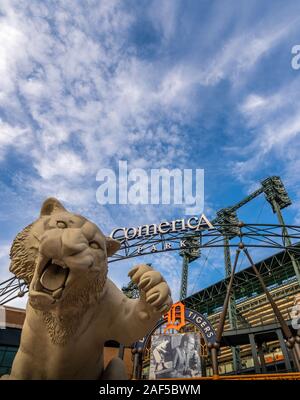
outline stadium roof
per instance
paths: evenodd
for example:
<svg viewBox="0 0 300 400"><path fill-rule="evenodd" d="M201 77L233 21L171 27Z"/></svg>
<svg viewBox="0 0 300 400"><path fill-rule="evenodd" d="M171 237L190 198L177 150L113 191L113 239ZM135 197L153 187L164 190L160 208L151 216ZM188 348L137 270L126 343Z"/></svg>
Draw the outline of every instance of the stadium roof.
<svg viewBox="0 0 300 400"><path fill-rule="evenodd" d="M269 257L255 264L261 275L267 287L272 289L296 280L295 274L288 251L284 250ZM223 306L225 296L228 283L230 278L224 278L224 279L184 299L183 302L187 307L194 309L203 314L209 315L219 311ZM241 302L257 296L264 293L251 266L235 274L233 284L233 288L237 305ZM300 253L297 251L293 251L295 259L300 261Z"/></svg>

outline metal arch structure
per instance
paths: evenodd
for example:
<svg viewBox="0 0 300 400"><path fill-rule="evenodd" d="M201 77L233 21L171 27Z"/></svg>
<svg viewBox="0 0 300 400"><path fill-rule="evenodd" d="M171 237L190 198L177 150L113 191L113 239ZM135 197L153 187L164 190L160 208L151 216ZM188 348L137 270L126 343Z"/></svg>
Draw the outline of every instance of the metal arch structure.
<svg viewBox="0 0 300 400"><path fill-rule="evenodd" d="M283 251L290 256L293 255L294 259L298 261L300 256L300 226L276 224L250 224L240 223L235 226L238 230L238 236L224 243L223 231L229 226L226 224L216 224L213 229L209 229L197 231L189 229L183 232L160 234L154 235L140 239L125 239L120 238L121 244L119 251L109 258L108 262L111 263L124 260L151 254L158 254L163 252L188 250L192 251L193 249L200 250L211 248L238 248L240 241L243 240L243 242L248 249L255 248L266 248L275 250L277 252ZM0 305L3 305L16 298L21 297L29 290L26 284L23 280L13 277L0 284ZM285 234L285 241L287 237L291 244L287 246L283 238L282 229L288 230L288 235ZM193 242L188 239L198 239Z"/></svg>
<svg viewBox="0 0 300 400"><path fill-rule="evenodd" d="M268 224L253 224L239 223L235 226L239 229L236 240L229 241L224 245L223 229L227 227L232 227L232 225L220 224L214 224L214 229L196 231L194 230L187 230L183 232L160 234L152 235L148 237L140 239L126 239L123 237L116 238L121 241L121 246L118 252L113 255L109 260L110 263L141 256L171 251L180 251L187 249L226 248L236 248L239 243L239 239L243 238L244 244L249 248L269 248L277 250L289 250L292 252L300 251L300 247L292 244L293 239L294 244L300 242L300 226L296 225ZM291 241L289 245L284 244L282 230L284 228L288 229L289 233L284 237L288 237ZM198 244L190 244L191 238L200 240Z"/></svg>
<svg viewBox="0 0 300 400"><path fill-rule="evenodd" d="M2 306L15 299L23 297L28 291L28 287L25 281L21 279L19 279L14 276L0 283L0 306Z"/></svg>

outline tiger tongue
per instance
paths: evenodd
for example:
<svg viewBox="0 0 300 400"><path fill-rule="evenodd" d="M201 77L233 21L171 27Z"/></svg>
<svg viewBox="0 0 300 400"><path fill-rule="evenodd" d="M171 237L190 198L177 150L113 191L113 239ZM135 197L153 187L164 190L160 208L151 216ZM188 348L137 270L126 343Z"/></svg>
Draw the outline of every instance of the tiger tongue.
<svg viewBox="0 0 300 400"><path fill-rule="evenodd" d="M40 282L44 288L51 291L55 291L63 286L66 280L68 272L68 270L56 264L51 263L45 270L42 275L40 279Z"/></svg>

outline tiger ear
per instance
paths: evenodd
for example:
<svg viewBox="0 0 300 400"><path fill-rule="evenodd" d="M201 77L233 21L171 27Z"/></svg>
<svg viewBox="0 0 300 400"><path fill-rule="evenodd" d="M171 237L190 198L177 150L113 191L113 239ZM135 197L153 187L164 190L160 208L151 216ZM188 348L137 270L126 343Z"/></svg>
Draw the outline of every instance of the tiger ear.
<svg viewBox="0 0 300 400"><path fill-rule="evenodd" d="M16 277L20 279L24 279L29 286L31 281L34 274L35 268L35 263L38 251L38 247L39 243L35 237L31 235L31 230L34 224L30 224L19 233L17 235L12 244L10 251L10 257L11 261L9 269Z"/></svg>
<svg viewBox="0 0 300 400"><path fill-rule="evenodd" d="M113 255L118 249L119 251L120 246L121 246L120 242L116 240L109 237L106 237L106 241L107 255L109 257Z"/></svg>
<svg viewBox="0 0 300 400"><path fill-rule="evenodd" d="M50 197L44 201L41 208L40 214L41 218L43 216L50 215L56 212L61 211L67 211L59 201L55 198Z"/></svg>

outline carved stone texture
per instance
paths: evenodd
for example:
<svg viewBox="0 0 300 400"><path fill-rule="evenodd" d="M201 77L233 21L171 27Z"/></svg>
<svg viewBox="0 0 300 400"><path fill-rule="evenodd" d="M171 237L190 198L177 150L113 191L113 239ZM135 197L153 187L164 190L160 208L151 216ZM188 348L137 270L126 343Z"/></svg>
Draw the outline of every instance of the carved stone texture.
<svg viewBox="0 0 300 400"><path fill-rule="evenodd" d="M104 343L108 340L114 340L125 345L129 345L145 336L172 304L170 289L160 273L154 270L148 265L142 264L134 267L129 273L132 281L138 285L140 292L140 299L128 299L107 276L107 257L115 253L119 248L119 242L105 236L97 226L82 216L68 212L56 198L48 198L42 205L39 218L16 236L11 248L11 262L10 269L17 277L25 279L29 285L29 299L26 310L26 317L22 332L20 346L12 366L11 375L1 377L7 379L126 379L126 372L121 360L113 360L104 371L103 362Z"/></svg>

